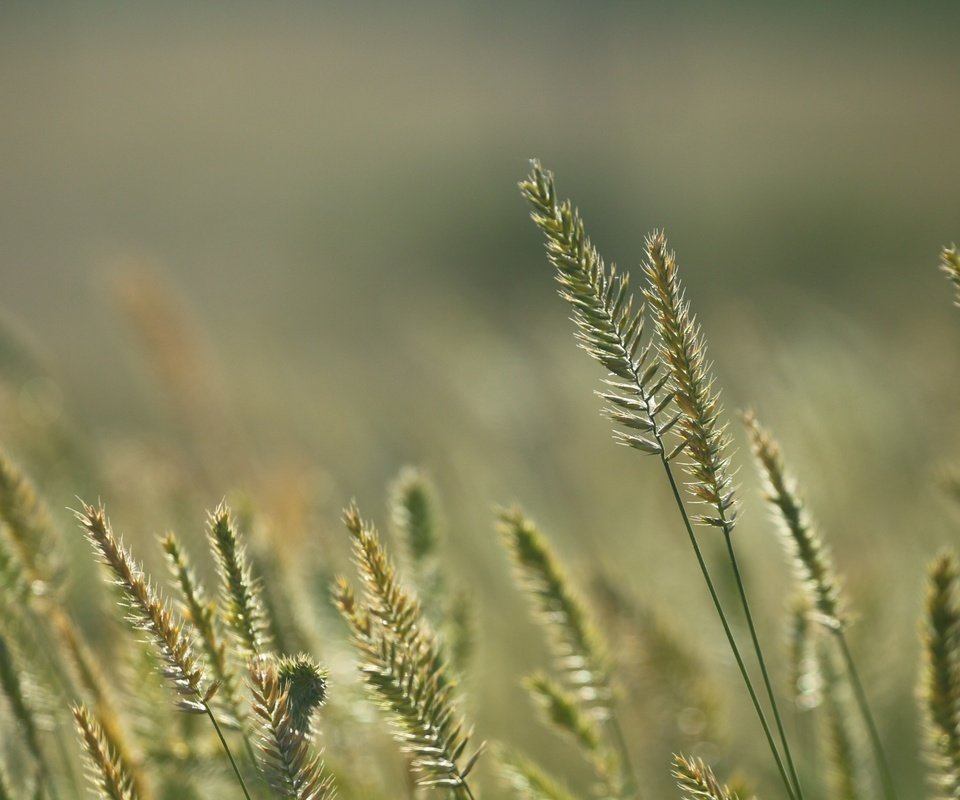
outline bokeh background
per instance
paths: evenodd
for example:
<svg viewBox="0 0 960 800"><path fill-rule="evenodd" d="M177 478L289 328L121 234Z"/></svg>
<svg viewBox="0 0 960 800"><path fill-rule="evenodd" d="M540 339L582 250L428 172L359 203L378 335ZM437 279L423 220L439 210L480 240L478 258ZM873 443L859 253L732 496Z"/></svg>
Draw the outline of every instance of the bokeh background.
<svg viewBox="0 0 960 800"><path fill-rule="evenodd" d="M956 541L958 517L937 490L937 472L960 453L960 318L937 266L939 248L960 236L960 72L957 3L307 3L4 3L0 20L0 441L40 483L76 554L74 590L80 605L93 572L66 510L75 495L104 497L119 527L149 555L150 535L172 528L200 540L204 509L239 492L271 525L278 550L318 565L313 588L347 563L338 510L352 497L385 524L384 487L405 463L429 470L443 499L449 569L475 594L478 632L470 702L483 738L520 742L576 782L566 745L542 733L523 698L518 675L544 660L492 528L494 505L519 501L550 535L585 586L603 573L660 615L709 663L723 690L726 741L710 745L722 772L741 767L764 782L770 770L657 466L613 444L594 395L599 370L579 351L516 183L538 156L580 207L600 251L627 270L639 263L645 233L665 227L705 330L739 449L744 517L737 535L771 652L782 651L788 573L763 508L736 412L749 406L778 434L828 537L860 620L852 634L906 797L919 793L918 726L914 706L924 566L942 544ZM635 698L630 737L651 787L668 785L666 753L697 735L678 710Z"/></svg>

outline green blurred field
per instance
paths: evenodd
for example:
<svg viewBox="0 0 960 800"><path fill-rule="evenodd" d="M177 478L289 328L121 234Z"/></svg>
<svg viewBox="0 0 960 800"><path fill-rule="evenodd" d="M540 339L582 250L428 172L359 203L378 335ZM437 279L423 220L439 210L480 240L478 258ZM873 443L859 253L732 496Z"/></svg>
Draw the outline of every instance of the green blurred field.
<svg viewBox="0 0 960 800"><path fill-rule="evenodd" d="M209 6L0 3L0 440L38 479L77 557L73 593L81 606L94 571L65 506L98 495L141 551L164 529L199 537L203 511L238 491L269 521L279 544L309 548L323 576L346 567L338 510L352 497L382 520L384 484L407 462L432 472L444 500L449 561L479 602L479 661L468 686L481 738L518 742L561 765L571 754L532 720L517 677L544 658L492 529L494 506L518 500L552 537L586 584L599 569L626 582L637 597L656 606L709 658L725 687L729 736L717 764L769 778L759 738L658 471L632 451L615 448L592 391L600 374L575 347L538 238L515 186L533 155L557 173L560 189L580 205L599 250L628 270L639 261L645 232L665 227L708 338L740 453L744 518L737 534L770 649L782 644L787 571L761 504L736 412L750 405L776 431L827 535L861 618L852 633L906 797L921 787L914 694L924 567L942 543L956 542L957 514L935 489L936 470L960 454L960 317L936 268L939 247L960 236L957 5L784 9L745 2L722 12L707 4L298 4ZM639 698L630 725L645 776L666 797L667 763L642 763L647 741L661 757L663 724Z"/></svg>

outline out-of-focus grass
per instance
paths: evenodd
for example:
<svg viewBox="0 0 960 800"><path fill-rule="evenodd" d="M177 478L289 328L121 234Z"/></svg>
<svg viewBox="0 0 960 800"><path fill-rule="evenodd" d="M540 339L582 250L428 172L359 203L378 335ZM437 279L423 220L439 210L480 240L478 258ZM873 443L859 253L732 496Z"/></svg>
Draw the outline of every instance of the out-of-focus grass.
<svg viewBox="0 0 960 800"><path fill-rule="evenodd" d="M398 466L413 461L431 470L444 497L452 563L480 602L480 663L471 680L482 734L516 740L537 735L514 677L538 658L492 531L494 503L520 499L588 578L600 566L697 634L729 689L729 765L762 763L744 702L685 550L663 486L632 453L614 447L591 392L598 375L577 352L514 184L534 154L550 163L579 204L602 251L628 266L638 259L644 232L666 226L706 330L729 410L751 404L776 431L804 484L862 616L852 633L904 784L918 786L913 695L923 565L958 521L932 488L935 466L958 451L960 323L935 268L938 247L957 235L960 113L950 5L913 13L872 10L780 15L750 4L722 16L692 6L635 11L614 3L588 13L546 7L403 6L197 10L191 6L42 8L11 3L0 9L0 271L5 328L0 341L0 438L30 466L57 510L79 493L107 498L115 514L144 535L192 525L223 494L239 490L288 537L311 544L333 568L347 552L336 525L338 510L353 494L373 508ZM744 522L737 532L769 642L782 636L785 574L743 447ZM111 288L118 273L142 293L141 320L173 304L186 339L143 347ZM183 403L183 386L156 362L156 347L184 348L170 363L201 354L203 403ZM636 741L659 734L635 718ZM150 263L148 282L126 265Z"/></svg>

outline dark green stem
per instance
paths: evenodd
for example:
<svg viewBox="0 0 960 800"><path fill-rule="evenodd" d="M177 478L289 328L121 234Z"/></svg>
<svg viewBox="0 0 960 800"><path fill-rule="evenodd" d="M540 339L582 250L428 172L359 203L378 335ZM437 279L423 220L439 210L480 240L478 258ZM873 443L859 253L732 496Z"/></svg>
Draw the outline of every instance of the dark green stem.
<svg viewBox="0 0 960 800"><path fill-rule="evenodd" d="M834 632L846 665L847 672L858 706L867 728L881 780L886 800L896 800L896 794L888 763L874 718L868 704L866 694L842 628L836 628Z"/></svg>
<svg viewBox="0 0 960 800"><path fill-rule="evenodd" d="M204 703L204 708L214 727L218 737L239 782L244 796L247 800L251 799L243 778L235 761L218 723L209 705Z"/></svg>
<svg viewBox="0 0 960 800"><path fill-rule="evenodd" d="M793 759L771 683L750 607L733 545L730 528L726 523L723 530L726 545L749 630L760 669L786 759L798 800L803 800L803 792Z"/></svg>
<svg viewBox="0 0 960 800"><path fill-rule="evenodd" d="M669 462L666 457L662 441L658 433L657 438L661 448L660 458L670 484L676 504L679 510L701 571L747 690L771 751L781 778L791 800L799 800L788 776L782 759L774 741L773 736L723 608L682 499L681 494Z"/></svg>

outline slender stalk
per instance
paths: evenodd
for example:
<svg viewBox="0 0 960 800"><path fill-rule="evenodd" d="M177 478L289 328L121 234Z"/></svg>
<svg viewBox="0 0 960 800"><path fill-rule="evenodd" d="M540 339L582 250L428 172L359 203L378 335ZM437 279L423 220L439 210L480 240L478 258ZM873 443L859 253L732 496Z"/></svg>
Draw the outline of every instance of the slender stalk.
<svg viewBox="0 0 960 800"><path fill-rule="evenodd" d="M624 796L632 798L642 798L624 734L616 715L611 716L608 724L616 747L620 754L621 768L621 779L623 783Z"/></svg>
<svg viewBox="0 0 960 800"><path fill-rule="evenodd" d="M476 799L467 782L465 778L461 778L461 786L464 790L468 797L472 800L476 800Z"/></svg>
<svg viewBox="0 0 960 800"><path fill-rule="evenodd" d="M795 766L771 683L759 640L733 545L730 528L725 525L723 531L726 545L748 627L776 724L798 800L802 800L803 792Z"/></svg>
<svg viewBox="0 0 960 800"><path fill-rule="evenodd" d="M204 702L204 709L211 721L214 727L218 737L239 782L244 796L247 800L251 800L251 798L244 781L220 727L208 703Z"/></svg>
<svg viewBox="0 0 960 800"><path fill-rule="evenodd" d="M843 629L836 629L834 633L845 662L849 679L853 689L857 704L866 725L883 787L884 795L887 800L896 800L897 797L888 763L874 718L870 709L864 688L847 642Z"/></svg>
<svg viewBox="0 0 960 800"><path fill-rule="evenodd" d="M774 741L771 731L723 608L685 507L674 475L668 460L662 451L660 457L686 530L711 597L756 713L764 732L768 745L776 763L781 778L791 800L798 800L793 786L788 776L782 759Z"/></svg>

